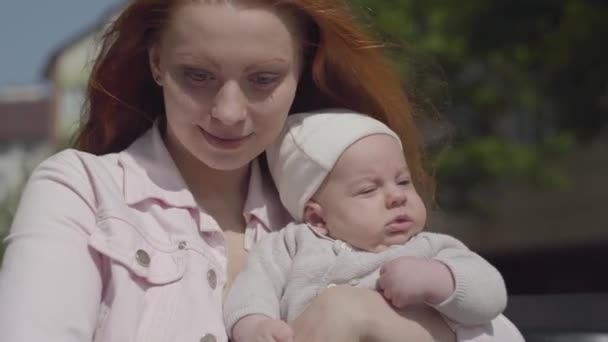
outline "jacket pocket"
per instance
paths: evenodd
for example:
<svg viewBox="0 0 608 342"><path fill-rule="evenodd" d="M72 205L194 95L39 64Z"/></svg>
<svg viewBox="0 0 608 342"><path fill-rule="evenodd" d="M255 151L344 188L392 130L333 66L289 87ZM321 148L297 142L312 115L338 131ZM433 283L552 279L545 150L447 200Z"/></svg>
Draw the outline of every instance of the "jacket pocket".
<svg viewBox="0 0 608 342"><path fill-rule="evenodd" d="M136 276L145 280L152 285L162 285L178 281L183 277L186 267L186 259L183 251L168 242L162 242L155 240L134 224L118 217L109 217L98 220L98 229L89 237L89 246L114 262L123 266Z"/></svg>

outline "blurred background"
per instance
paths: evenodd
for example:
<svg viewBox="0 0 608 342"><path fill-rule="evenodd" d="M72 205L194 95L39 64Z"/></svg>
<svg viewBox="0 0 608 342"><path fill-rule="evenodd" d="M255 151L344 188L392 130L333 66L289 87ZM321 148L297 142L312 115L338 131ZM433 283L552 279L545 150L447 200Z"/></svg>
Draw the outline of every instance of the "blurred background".
<svg viewBox="0 0 608 342"><path fill-rule="evenodd" d="M430 230L446 232L456 236L496 264L503 273L511 294L582 292L608 292L608 282L602 274L608 263L608 79L608 0L478 0L456 1L428 0L352 0L358 18L387 45L405 86L414 100L427 151L426 158L428 169L437 179L438 191L429 226ZM31 171L40 161L66 146L78 125L85 85L100 34L124 4L118 0L57 0L50 2L21 0L4 2L0 14L0 238L7 234L23 185Z"/></svg>

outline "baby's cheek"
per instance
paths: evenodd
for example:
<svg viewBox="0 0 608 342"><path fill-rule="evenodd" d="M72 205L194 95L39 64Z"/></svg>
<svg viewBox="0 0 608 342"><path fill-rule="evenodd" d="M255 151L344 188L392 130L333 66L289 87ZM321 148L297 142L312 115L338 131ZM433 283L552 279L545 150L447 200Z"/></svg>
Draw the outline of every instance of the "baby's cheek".
<svg viewBox="0 0 608 342"><path fill-rule="evenodd" d="M422 230L426 224L427 216L427 211L421 199L420 201L417 205L415 216L416 214L416 216L415 220L419 229Z"/></svg>

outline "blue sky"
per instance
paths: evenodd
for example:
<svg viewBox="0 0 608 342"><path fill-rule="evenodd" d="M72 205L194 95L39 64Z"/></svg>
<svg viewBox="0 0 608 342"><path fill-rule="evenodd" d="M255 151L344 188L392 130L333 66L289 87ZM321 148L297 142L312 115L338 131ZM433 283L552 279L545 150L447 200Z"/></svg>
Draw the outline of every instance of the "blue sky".
<svg viewBox="0 0 608 342"><path fill-rule="evenodd" d="M1 0L2 4L0 8L0 86L26 84L37 82L41 79L41 74L47 60L57 47L93 23L108 10L118 4L121 0Z"/></svg>

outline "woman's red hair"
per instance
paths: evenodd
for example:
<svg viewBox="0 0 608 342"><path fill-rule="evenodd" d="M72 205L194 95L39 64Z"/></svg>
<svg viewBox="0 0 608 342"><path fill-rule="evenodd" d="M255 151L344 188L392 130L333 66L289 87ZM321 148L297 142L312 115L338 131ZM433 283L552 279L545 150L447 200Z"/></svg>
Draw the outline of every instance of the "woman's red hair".
<svg viewBox="0 0 608 342"><path fill-rule="evenodd" d="M423 195L429 200L433 193L433 185L423 169L421 151L411 105L395 70L391 68L380 44L375 43L370 36L361 30L348 6L341 0L273 0L273 4L301 16L304 23L305 45L305 64L291 112L299 112L324 108L341 107L368 114L384 122L397 132L403 142L406 157L412 175ZM161 91L152 78L148 60L148 47L157 39L167 23L173 8L179 4L180 0L133 0L111 25L103 38L101 51L95 62L87 89L87 115L76 140L77 148L97 155L120 151L126 148L144 132L150 128L156 119L164 113L164 104Z"/></svg>

